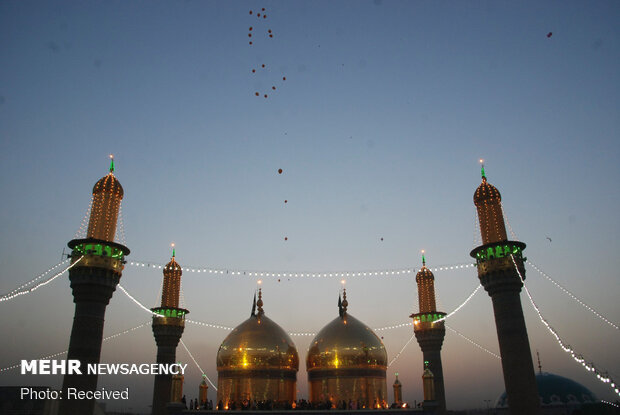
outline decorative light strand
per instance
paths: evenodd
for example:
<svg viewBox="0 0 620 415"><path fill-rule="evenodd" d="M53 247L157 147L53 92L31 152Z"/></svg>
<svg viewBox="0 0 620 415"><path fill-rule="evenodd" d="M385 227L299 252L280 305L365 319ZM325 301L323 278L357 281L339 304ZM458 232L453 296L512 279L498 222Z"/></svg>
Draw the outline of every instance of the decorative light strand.
<svg viewBox="0 0 620 415"><path fill-rule="evenodd" d="M411 321L403 323L389 326L388 326L376 328L372 329L375 331L380 331L394 329L402 327L411 326L413 325L412 321Z"/></svg>
<svg viewBox="0 0 620 415"><path fill-rule="evenodd" d="M402 348L394 357L389 363L388 366L389 367L394 363L403 352L408 345L413 339L415 336L415 332L405 344Z"/></svg>
<svg viewBox="0 0 620 415"><path fill-rule="evenodd" d="M118 229L119 241L122 245L126 245L127 244L125 236L124 221L122 211L122 200L119 204L118 225Z"/></svg>
<svg viewBox="0 0 620 415"><path fill-rule="evenodd" d="M65 272L69 270L79 262L84 256L82 256L72 264L48 279L30 288L20 291L15 290L8 294L0 298L0 302L6 301L19 296L31 293L39 288L48 284L57 278ZM26 285L34 281L40 277L37 277L36 279L26 284ZM46 275L51 269L45 272Z"/></svg>
<svg viewBox="0 0 620 415"><path fill-rule="evenodd" d="M87 232L88 224L88 219L89 219L93 203L94 197L95 196L91 196L91 198L88 207L79 227L75 234L73 239L76 239L80 237L85 237Z"/></svg>
<svg viewBox="0 0 620 415"><path fill-rule="evenodd" d="M37 281L42 278L46 275L51 272L55 269L64 264L69 260L65 259L53 266L33 279L25 283L6 294L0 298L0 301L3 301L2 298L9 296L27 286Z"/></svg>
<svg viewBox="0 0 620 415"><path fill-rule="evenodd" d="M341 271L313 273L314 272L271 272L225 269L218 269L206 267L182 267L182 271L186 272L219 275L246 277L250 277L254 278L259 277L292 278L340 278L363 277L371 277L375 276L390 277L415 275L418 269L414 268L408 268L368 271ZM469 263L464 264L446 265L432 268L428 268L434 272L448 270L452 270L475 267L475 264ZM165 267L165 264L152 262L132 261L127 264L138 267L147 267L155 269L161 269Z"/></svg>
<svg viewBox="0 0 620 415"><path fill-rule="evenodd" d="M593 372L600 381L604 383L609 383L611 388L613 389L616 394L620 396L620 391L617 384L603 371L603 372L596 368L593 362L587 363L582 355L577 355L573 349L568 345L566 345L556 332L543 317L538 307L535 303L528 289L512 255L510 255L518 275L521 281L529 299L532 305L536 311L541 321L555 338L560 346L565 352L569 353L574 360L582 365L588 372Z"/></svg>
<svg viewBox="0 0 620 415"><path fill-rule="evenodd" d="M508 225L509 231L513 239L513 240L518 241L518 239L515 233L514 233L507 216L504 210L503 205L500 200L499 204L502 212L502 214L504 219L507 225Z"/></svg>
<svg viewBox="0 0 620 415"><path fill-rule="evenodd" d="M185 321L190 323L207 327L220 329L229 330L229 331L234 329L233 328L221 325L208 323L189 319L186 318Z"/></svg>
<svg viewBox="0 0 620 415"><path fill-rule="evenodd" d="M215 390L215 391L219 390L217 388L203 370L198 363L189 350L181 338L180 341L181 344L184 348L189 356L201 372L209 382Z"/></svg>
<svg viewBox="0 0 620 415"><path fill-rule="evenodd" d="M501 356L489 350L477 343L472 340L456 330L452 328L447 325L445 325L446 328L458 335L476 347L501 360Z"/></svg>
<svg viewBox="0 0 620 415"><path fill-rule="evenodd" d="M163 316L152 311L141 303L136 299L119 283L118 286L128 297L129 298L141 308L145 311L154 316L159 317L163 317Z"/></svg>
<svg viewBox="0 0 620 415"><path fill-rule="evenodd" d="M544 277L551 282L566 294L586 309L594 314L600 319L608 324L617 330L619 330L620 328L619 326L613 323L599 313L594 309L585 303L561 285L541 270L534 264L528 260L527 263Z"/></svg>
<svg viewBox="0 0 620 415"><path fill-rule="evenodd" d="M481 287L481 285L478 285L475 289L464 302L459 305L458 307L448 314L443 317L432 322L432 324L434 324L438 322L443 321L450 317L460 310L465 304L470 301L472 297L476 294Z"/></svg>
<svg viewBox="0 0 620 415"><path fill-rule="evenodd" d="M233 328L224 325L209 323L185 318L186 322L207 327L226 330L233 330ZM141 303L126 290L122 285L118 284L118 287L136 304L142 309L150 314L155 316L162 317L162 316L158 314L153 312L148 308ZM407 322L394 325L386 326L373 329L374 330L379 331L392 329L404 327L412 324L411 322ZM295 336L313 336L317 334L314 332L292 332L288 335Z"/></svg>
<svg viewBox="0 0 620 415"><path fill-rule="evenodd" d="M128 333L145 326L151 324L151 322L147 322L140 325L123 331L106 337L101 340L104 342ZM68 353L68 349L64 351L60 352L49 355L48 356L40 357L39 360L45 360L62 355ZM15 369L21 366L21 362L5 368L0 368L0 372L6 371L10 370Z"/></svg>
<svg viewBox="0 0 620 415"><path fill-rule="evenodd" d="M610 405L617 408L620 408L620 405L607 401L603 400L602 400L599 402Z"/></svg>

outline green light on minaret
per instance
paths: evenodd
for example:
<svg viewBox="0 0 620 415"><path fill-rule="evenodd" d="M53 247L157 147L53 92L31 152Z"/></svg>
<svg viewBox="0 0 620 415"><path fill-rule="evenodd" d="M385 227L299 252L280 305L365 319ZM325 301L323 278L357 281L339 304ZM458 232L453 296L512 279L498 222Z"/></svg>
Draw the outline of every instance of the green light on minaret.
<svg viewBox="0 0 620 415"><path fill-rule="evenodd" d="M425 265L425 251L423 250L421 251L422 255L422 261L424 267Z"/></svg>
<svg viewBox="0 0 620 415"><path fill-rule="evenodd" d="M173 249L172 250L172 256L174 259L175 255L175 245L173 242L171 245Z"/></svg>
<svg viewBox="0 0 620 415"><path fill-rule="evenodd" d="M484 179L486 179L486 176L484 166L484 160L482 159L480 159L481 167L481 177Z"/></svg>
<svg viewBox="0 0 620 415"><path fill-rule="evenodd" d="M111 162L110 166L110 170L109 168L110 173L113 173L115 169L114 164L114 157L111 153L110 156Z"/></svg>

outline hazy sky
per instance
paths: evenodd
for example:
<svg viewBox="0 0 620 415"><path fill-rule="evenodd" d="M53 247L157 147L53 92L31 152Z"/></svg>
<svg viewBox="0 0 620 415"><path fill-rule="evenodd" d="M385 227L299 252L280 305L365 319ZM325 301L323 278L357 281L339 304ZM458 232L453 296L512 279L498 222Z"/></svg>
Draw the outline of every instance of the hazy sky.
<svg viewBox="0 0 620 415"><path fill-rule="evenodd" d="M116 174L126 191L122 210L130 261L168 262L171 242L177 243L177 260L184 266L288 272L361 271L419 267L419 249L426 249L429 266L472 263L469 252L477 243L473 194L480 181L478 158L485 158L488 180L501 190L507 218L518 239L527 243L526 257L617 325L620 320L618 295L620 174L620 4L616 2L438 2L376 1L169 1L56 2L4 1L0 3L0 90L1 188L0 293L7 293L60 261L63 246L74 238L87 209L93 184L108 171L108 153L116 154ZM2 333L0 367L66 350L74 308L66 275L35 292L0 304ZM526 282L545 317L567 343L620 381L620 333L585 310L529 266ZM264 279L265 313L289 332L315 332L336 316L340 278ZM504 390L500 362L448 330L444 343L443 362L448 408L484 407L484 399L494 399ZM235 327L249 315L256 278L184 272L184 301L192 319ZM403 323L418 309L414 276L348 278L349 312L373 328ZM532 351L540 350L544 370L578 380L604 400L614 399L610 389L574 362L543 327L524 293L522 299ZM447 324L495 353L498 349L490 297L482 290ZM156 354L151 328L144 327L103 344L102 362L153 362ZM204 370L216 383L215 356L228 331L188 324L182 337ZM449 313L478 286L475 269L435 272L439 307ZM422 353L414 340L388 370L388 390L398 371L405 400L421 399ZM158 303L162 271L127 265L120 283L150 308ZM105 336L148 322L150 317L117 289L107 310ZM100 387L130 385L131 402L109 402L108 407L148 411L152 393L152 377L99 377ZM0 385L61 385L61 377L24 377L13 371L0 373ZM413 334L410 326L380 332L391 360ZM308 397L304 363L310 337L294 337L302 363L298 376L299 397ZM200 373L179 345L178 359L191 363L185 386L188 397L197 395ZM264 6L267 19L255 17Z"/></svg>

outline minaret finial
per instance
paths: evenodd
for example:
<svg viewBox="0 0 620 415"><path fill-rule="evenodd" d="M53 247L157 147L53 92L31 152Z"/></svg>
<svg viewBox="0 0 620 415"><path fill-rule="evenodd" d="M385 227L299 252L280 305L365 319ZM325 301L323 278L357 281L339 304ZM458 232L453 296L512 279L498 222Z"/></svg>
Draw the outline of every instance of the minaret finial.
<svg viewBox="0 0 620 415"><path fill-rule="evenodd" d="M109 168L110 173L113 173L115 169L114 164L114 156L115 155L111 154L109 156L111 160L110 166L110 170Z"/></svg>
<svg viewBox="0 0 620 415"><path fill-rule="evenodd" d="M175 256L175 244L173 243L171 244L172 250L172 258L176 257Z"/></svg>
<svg viewBox="0 0 620 415"><path fill-rule="evenodd" d="M426 263L425 258L425 250L421 250L422 256L422 261L424 267Z"/></svg>
<svg viewBox="0 0 620 415"><path fill-rule="evenodd" d="M264 311L262 307L263 306L262 293L262 288L259 288L258 295L258 299L257 304L258 308L258 312L257 314L259 317L264 314Z"/></svg>
<svg viewBox="0 0 620 415"><path fill-rule="evenodd" d="M346 288L343 288L343 299L341 304L342 308L342 314L343 316L346 315L348 304L346 293Z"/></svg>
<svg viewBox="0 0 620 415"><path fill-rule="evenodd" d="M486 180L486 176L484 166L484 159L480 159L479 161L481 165L481 176L483 180Z"/></svg>

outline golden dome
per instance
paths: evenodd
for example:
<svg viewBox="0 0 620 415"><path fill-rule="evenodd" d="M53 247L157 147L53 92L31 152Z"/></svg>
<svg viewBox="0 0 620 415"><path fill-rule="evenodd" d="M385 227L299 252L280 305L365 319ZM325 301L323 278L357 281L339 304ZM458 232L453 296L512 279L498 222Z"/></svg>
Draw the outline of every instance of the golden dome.
<svg viewBox="0 0 620 415"><path fill-rule="evenodd" d="M342 304L343 308L342 315L335 318L318 333L313 340L309 349L306 364L308 372L324 369L347 369L368 368L386 370L387 366L387 353L381 340L370 328L346 311L347 300L346 295Z"/></svg>
<svg viewBox="0 0 620 415"><path fill-rule="evenodd" d="M259 310L239 325L224 339L217 353L217 372L228 371L236 371L240 372L254 370L287 370L297 372L299 367L299 359L295 344L287 333L277 324L265 315L261 307L262 299L259 298Z"/></svg>

